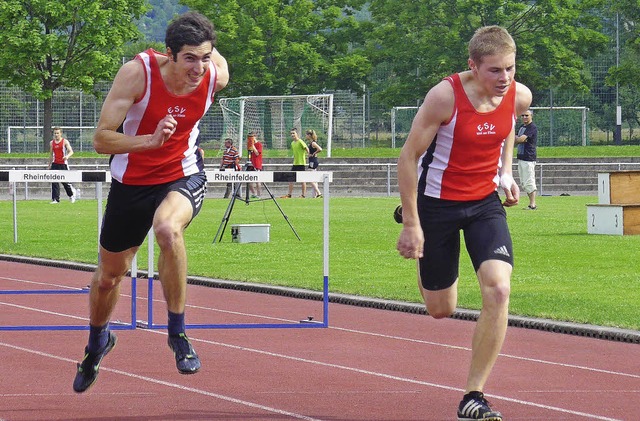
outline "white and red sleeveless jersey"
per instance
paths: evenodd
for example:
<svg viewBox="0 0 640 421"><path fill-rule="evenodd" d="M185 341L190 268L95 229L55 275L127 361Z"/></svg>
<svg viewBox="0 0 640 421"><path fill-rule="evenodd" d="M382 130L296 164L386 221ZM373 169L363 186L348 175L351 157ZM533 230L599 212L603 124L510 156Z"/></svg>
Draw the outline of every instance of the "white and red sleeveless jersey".
<svg viewBox="0 0 640 421"><path fill-rule="evenodd" d="M67 161L63 158L66 154L66 149L64 139L63 137L60 142L56 142L55 139L51 141L51 145L53 153L53 163L60 164L67 164Z"/></svg>
<svg viewBox="0 0 640 421"><path fill-rule="evenodd" d="M198 126L201 119L213 102L216 82L216 66L211 63L200 85L191 93L184 95L176 95L168 91L162 77L156 57L162 54L150 49L137 55L135 59L143 64L145 76L145 88L143 97L130 108L123 123L123 133L130 135L153 134L159 121L170 113L177 122L176 131L160 148L141 152L113 155L110 166L112 177L122 183L130 185L151 185L167 183L203 170L202 161L197 159L197 143L199 131Z"/></svg>
<svg viewBox="0 0 640 421"><path fill-rule="evenodd" d="M513 82L497 108L491 112L481 113L476 110L464 91L459 74L454 74L445 78L453 87L455 98L454 110L449 121L441 125L431 145L422 156L418 168L418 192L436 198L459 201L469 201L483 199L496 190L499 184L499 171L502 165L501 158L505 140L514 127L516 121L515 108L515 82Z"/></svg>

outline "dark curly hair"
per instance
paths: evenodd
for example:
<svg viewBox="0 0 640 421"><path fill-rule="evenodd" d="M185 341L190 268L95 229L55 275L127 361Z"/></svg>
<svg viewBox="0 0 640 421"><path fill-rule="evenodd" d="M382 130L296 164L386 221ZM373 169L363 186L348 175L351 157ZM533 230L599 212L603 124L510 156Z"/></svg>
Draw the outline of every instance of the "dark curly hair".
<svg viewBox="0 0 640 421"><path fill-rule="evenodd" d="M209 40L214 48L218 39L212 22L205 16L196 12L188 12L175 18L169 25L166 32L165 43L167 47L171 49L175 62L177 59L177 55L184 45L197 46Z"/></svg>

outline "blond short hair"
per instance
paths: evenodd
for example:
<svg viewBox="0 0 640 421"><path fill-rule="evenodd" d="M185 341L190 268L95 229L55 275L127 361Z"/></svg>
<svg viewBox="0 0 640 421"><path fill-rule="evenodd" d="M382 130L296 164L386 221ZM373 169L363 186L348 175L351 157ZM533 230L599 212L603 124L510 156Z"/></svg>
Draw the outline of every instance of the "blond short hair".
<svg viewBox="0 0 640 421"><path fill-rule="evenodd" d="M487 26L477 29L470 41L468 46L469 58L477 63L481 63L483 57L497 54L504 55L516 53L516 45L514 40L505 28L498 26Z"/></svg>

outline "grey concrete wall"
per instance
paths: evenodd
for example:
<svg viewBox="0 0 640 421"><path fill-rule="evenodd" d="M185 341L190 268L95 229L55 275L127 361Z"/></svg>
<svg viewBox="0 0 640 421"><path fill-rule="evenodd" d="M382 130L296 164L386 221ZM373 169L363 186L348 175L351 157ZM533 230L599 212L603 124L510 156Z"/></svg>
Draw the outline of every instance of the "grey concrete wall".
<svg viewBox="0 0 640 421"><path fill-rule="evenodd" d="M552 159L540 159L536 171L539 193L553 195L565 194L578 195L597 195L597 173L627 170L640 170L640 157L620 158L605 158L571 159L564 158ZM338 196L398 196L396 158L379 159L373 158L326 158L320 160L320 170L333 172L334 180L331 186L331 194ZM50 197L50 184L30 183L26 188L22 182L16 185L17 198L46 199ZM46 163L43 159L6 158L0 160L0 171L10 169L46 169ZM85 158L78 158L72 160L72 170L107 169L108 158L89 159ZM290 170L291 158L265 159L264 170L275 171ZM95 183L83 183L80 187L83 197L95 199ZM209 184L208 197L222 197L225 186L218 184ZM287 184L275 183L269 186L275 197L287 193ZM0 183L0 201L12 198L9 183ZM220 158L207 158L205 162L208 169L218 169ZM299 195L300 187L296 186L294 194ZM514 174L517 181L517 171L514 164ZM104 188L102 193L106 195L108 188Z"/></svg>

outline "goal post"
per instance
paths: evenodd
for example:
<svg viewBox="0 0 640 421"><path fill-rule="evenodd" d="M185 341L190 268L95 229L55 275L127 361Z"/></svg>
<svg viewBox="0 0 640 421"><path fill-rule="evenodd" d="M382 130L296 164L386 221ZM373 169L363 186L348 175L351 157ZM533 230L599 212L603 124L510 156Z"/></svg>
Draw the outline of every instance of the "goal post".
<svg viewBox="0 0 640 421"><path fill-rule="evenodd" d="M533 112L533 121L536 125L538 129L538 146L586 146L590 144L589 135L589 108L584 106L568 106L564 107L529 107Z"/></svg>
<svg viewBox="0 0 640 421"><path fill-rule="evenodd" d="M6 153L32 153L49 152L48 147L43 151L42 138L43 126L7 126L7 142ZM63 137L69 140L73 148L79 151L89 150L93 150L93 138L95 131L95 126L58 126L61 128Z"/></svg>
<svg viewBox="0 0 640 421"><path fill-rule="evenodd" d="M415 106L399 106L397 107L393 107L391 111L391 132L392 142L391 147L394 148L403 146L407 138L414 118L417 112L419 107Z"/></svg>
<svg viewBox="0 0 640 421"><path fill-rule="evenodd" d="M326 152L326 157L331 157L333 121L333 94L320 94L316 95L253 96L247 96L232 98L222 98L218 100L223 114L223 138L231 138L243 155L245 140L249 132L254 132L260 141L264 143L267 148L285 150L290 147L290 128L296 128L303 139L306 130L314 130L318 136L318 142ZM219 139L220 145L213 145L221 147L224 139Z"/></svg>

